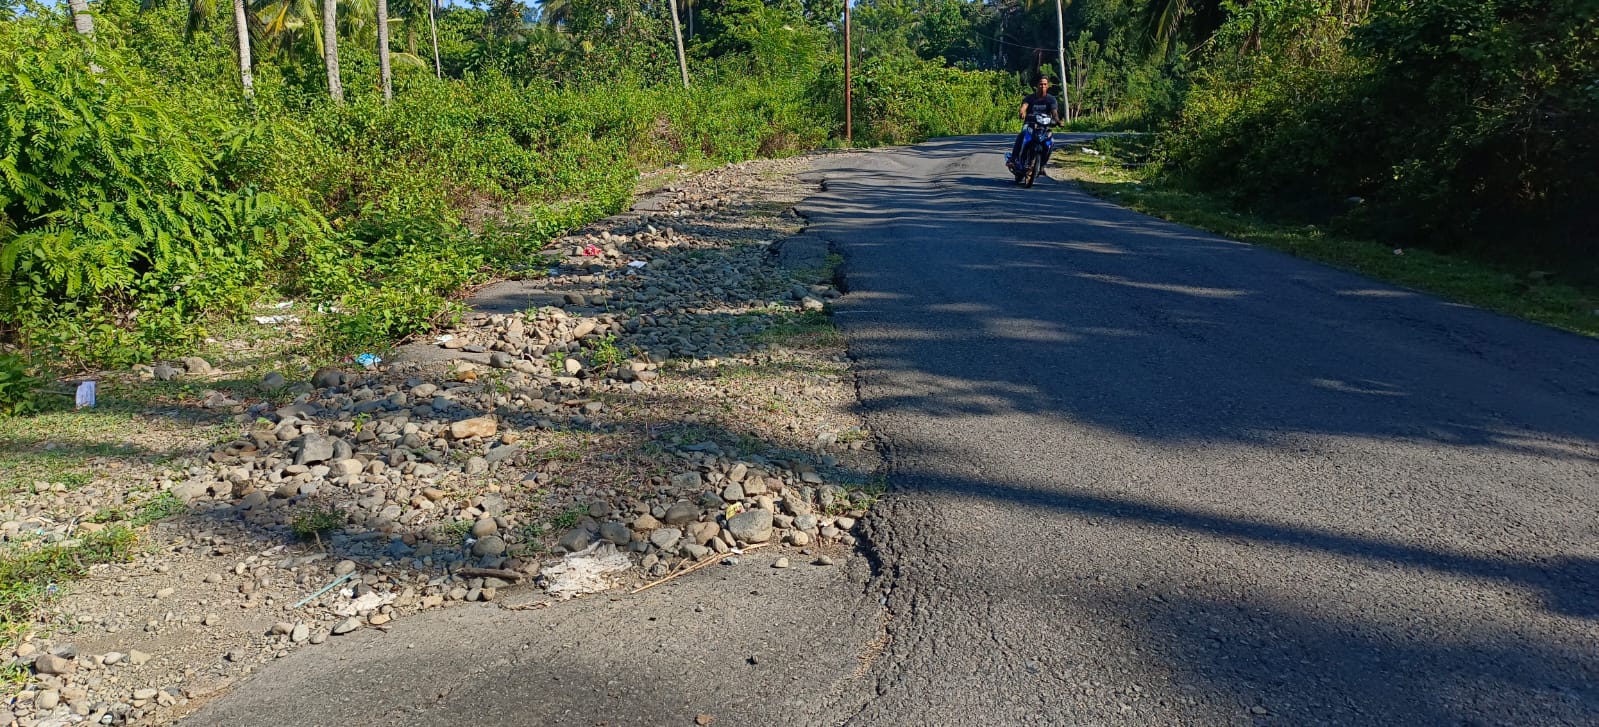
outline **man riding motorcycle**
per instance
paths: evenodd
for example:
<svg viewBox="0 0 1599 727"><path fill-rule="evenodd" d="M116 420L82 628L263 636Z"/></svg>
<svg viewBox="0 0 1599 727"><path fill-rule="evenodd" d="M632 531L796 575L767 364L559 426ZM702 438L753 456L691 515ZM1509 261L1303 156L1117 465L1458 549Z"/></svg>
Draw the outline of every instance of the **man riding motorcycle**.
<svg viewBox="0 0 1599 727"><path fill-rule="evenodd" d="M1049 94L1050 82L1048 76L1040 75L1035 82L1036 92L1025 97L1019 109L1019 116L1024 124L1024 130L1017 134L1012 151L1006 155L1006 164L1011 171L1015 172L1015 159L1019 156L1025 133L1025 124L1027 119L1034 115L1048 113L1057 124L1062 120L1058 100ZM1047 159L1042 160L1047 163Z"/></svg>

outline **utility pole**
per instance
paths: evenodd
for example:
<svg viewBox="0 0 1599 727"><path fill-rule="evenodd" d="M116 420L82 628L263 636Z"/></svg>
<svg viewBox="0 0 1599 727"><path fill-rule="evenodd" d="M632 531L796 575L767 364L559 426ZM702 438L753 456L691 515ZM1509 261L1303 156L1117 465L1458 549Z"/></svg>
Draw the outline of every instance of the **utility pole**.
<svg viewBox="0 0 1599 727"><path fill-rule="evenodd" d="M686 90L690 85L685 53L684 44L677 6L677 0L667 0L671 10L671 17L676 46L676 53L680 68L683 86Z"/></svg>
<svg viewBox="0 0 1599 727"><path fill-rule="evenodd" d="M852 49L850 0L845 0L844 9L845 44L844 55L845 65L846 145L852 145Z"/></svg>
<svg viewBox="0 0 1599 727"><path fill-rule="evenodd" d="M437 35L435 14L436 0L427 0L428 4L429 23L432 40L432 45L436 74L436 78L442 79L442 73Z"/></svg>
<svg viewBox="0 0 1599 727"><path fill-rule="evenodd" d="M1065 51L1065 29L1063 15L1063 0L1056 0L1058 28L1058 50L1061 97L1065 121L1071 122L1071 109L1069 101L1069 84Z"/></svg>

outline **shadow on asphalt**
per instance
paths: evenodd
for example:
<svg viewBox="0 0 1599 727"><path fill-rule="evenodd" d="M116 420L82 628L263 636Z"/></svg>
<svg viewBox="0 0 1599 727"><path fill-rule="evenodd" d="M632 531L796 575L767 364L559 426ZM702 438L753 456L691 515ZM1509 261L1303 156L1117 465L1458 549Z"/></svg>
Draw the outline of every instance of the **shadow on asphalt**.
<svg viewBox="0 0 1599 727"><path fill-rule="evenodd" d="M1152 504L1053 487L955 479L914 472L896 472L917 491L940 491L1003 500L1082 518L1099 518L1209 536L1296 551L1330 554L1348 560L1493 581L1538 594L1545 608L1556 614L1599 622L1599 560L1583 557L1565 557L1539 563L1466 554L1367 537L1357 537L1323 529L1297 527L1224 516L1193 509Z"/></svg>
<svg viewBox="0 0 1599 727"><path fill-rule="evenodd" d="M1002 225L1021 241L963 241L958 244L986 246L980 258L949 271L951 278L988 276L1005 280L1004 290L974 301L945 279L920 279L913 296L894 302L913 330L937 330L950 348L968 344L1004 350L1005 358L1058 361L1052 371L1020 371L995 360L946 356L917 345L915 338L868 340L882 375L908 374L934 378L951 388L945 396L874 400L872 407L934 416L1010 412L1057 414L1142 438L1171 441L1222 438L1269 446L1283 432L1382 437L1599 463L1599 343L1392 286L1254 246L1171 225L1086 195L1005 188L1002 166L992 176L962 175L941 181L935 194L899 195L893 173L849 167L826 171L832 194L803 205L806 214L848 215L850 230L891 229L900 235L877 241L851 240L845 248L848 284L870 296L898 271L849 265L849 258L888 254L910 234L947 235L942 218L959 209L962 223ZM929 159L957 159L970 153L960 142L1000 137L963 137L895 153ZM1540 384L1544 395L1530 400L1494 379L1507 368ZM1052 306L1027 316L1004 318L1003 301L1050 300ZM1309 294L1329 304L1319 311L1283 311L1279 301ZM1062 239L1062 224L1095 230L1092 235ZM837 180L856 173L873 174L870 185ZM1245 254L1263 274L1243 272ZM860 310L840 306L845 325ZM1420 336L1388 336L1401 327Z"/></svg>
<svg viewBox="0 0 1599 727"><path fill-rule="evenodd" d="M886 154L867 165L824 170L829 191L800 209L843 253L851 294L838 311L864 379L876 381L862 409L908 421L1029 415L1061 421L1154 447L1237 447L1272 457L1305 452L1305 443L1336 440L1354 447L1398 444L1472 452L1475 462L1510 456L1533 462L1548 482L1503 482L1508 491L1591 511L1595 468L1599 456L1599 343L1149 218L1066 187L1026 190L1011 185L997 159L1009 137L966 137ZM1487 620L1461 632L1399 638L1379 619L1350 626L1245 593L1196 593L1163 604L1135 598L1106 604L1153 649L1171 645L1166 665L1188 681L1233 693L1247 704L1260 692L1321 724L1479 724L1468 713L1489 714L1521 724L1549 724L1550 715L1580 714L1599 725L1594 655ZM1332 558L1380 571L1407 570L1488 582L1529 593L1568 637L1599 624L1599 560L1570 545L1585 536L1532 525L1529 551L1467 553L1423 536L1395 541L1376 535L1223 515L1195 507L1072 489L1059 483L966 479L902 460L892 480L901 493L935 493L1007 503L1086 521L1105 520L1163 532L1174 550L1194 534ZM973 451L938 451L917 443L917 457L979 463ZM1046 583L1012 583L1017 598L1047 600ZM926 185L915 165L948 161L945 175ZM1218 614L1203 626L1185 620L1192 611ZM993 145L994 154L971 157L973 140ZM950 265L937 274L923 272L946 257ZM1462 473L1492 481L1509 473ZM1063 581L1078 571L1061 563ZM988 282L978 291L963 278Z"/></svg>

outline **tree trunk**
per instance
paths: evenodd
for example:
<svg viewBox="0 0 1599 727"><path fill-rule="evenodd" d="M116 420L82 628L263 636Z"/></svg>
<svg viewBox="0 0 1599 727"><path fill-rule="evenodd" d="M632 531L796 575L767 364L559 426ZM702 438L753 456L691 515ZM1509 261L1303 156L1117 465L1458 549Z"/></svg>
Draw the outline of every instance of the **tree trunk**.
<svg viewBox="0 0 1599 727"><path fill-rule="evenodd" d="M69 5L73 16L73 20L76 31L82 35L93 37L95 33L94 21L86 0L69 0Z"/></svg>
<svg viewBox="0 0 1599 727"><path fill-rule="evenodd" d="M330 96L335 102L341 103L345 100L339 72L339 65L337 49L337 19L336 0L322 0L322 16L324 47L324 55L328 77Z"/></svg>
<svg viewBox="0 0 1599 727"><path fill-rule="evenodd" d="M80 34L91 39L95 36L94 20L86 0L69 0L69 6L73 15L74 28ZM91 60L88 65L90 72L97 75L103 72L103 68Z"/></svg>
<svg viewBox="0 0 1599 727"><path fill-rule="evenodd" d="M234 0L233 6L238 40L238 52L241 80L244 96L248 99L253 99L253 82L251 49L245 0Z"/></svg>
<svg viewBox="0 0 1599 727"><path fill-rule="evenodd" d="M378 48L381 80L385 102L392 100L392 76L390 60L388 7L387 0L377 0L377 22Z"/></svg>
<svg viewBox="0 0 1599 727"><path fill-rule="evenodd" d="M679 63L683 86L686 88L690 86L682 33L677 6L677 0L667 0L671 11L671 17L676 49L677 58Z"/></svg>
<svg viewBox="0 0 1599 727"><path fill-rule="evenodd" d="M428 14L432 44L433 54L435 62L436 77L442 79L442 74L438 43L435 15L435 6L433 0L426 0L428 4Z"/></svg>

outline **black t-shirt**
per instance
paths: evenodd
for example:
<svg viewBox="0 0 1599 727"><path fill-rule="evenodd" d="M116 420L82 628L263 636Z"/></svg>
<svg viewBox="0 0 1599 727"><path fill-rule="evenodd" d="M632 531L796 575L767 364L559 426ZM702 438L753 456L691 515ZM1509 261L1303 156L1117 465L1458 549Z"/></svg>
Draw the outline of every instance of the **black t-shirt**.
<svg viewBox="0 0 1599 727"><path fill-rule="evenodd" d="M1024 99L1023 103L1027 105L1029 118L1042 113L1047 113L1053 118L1057 116L1059 111L1059 105L1057 100L1054 96L1035 92Z"/></svg>

